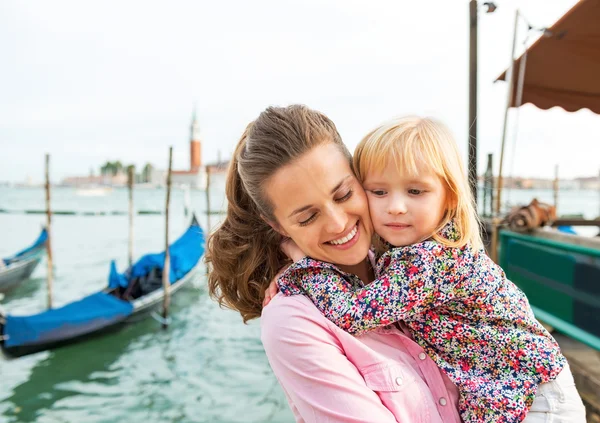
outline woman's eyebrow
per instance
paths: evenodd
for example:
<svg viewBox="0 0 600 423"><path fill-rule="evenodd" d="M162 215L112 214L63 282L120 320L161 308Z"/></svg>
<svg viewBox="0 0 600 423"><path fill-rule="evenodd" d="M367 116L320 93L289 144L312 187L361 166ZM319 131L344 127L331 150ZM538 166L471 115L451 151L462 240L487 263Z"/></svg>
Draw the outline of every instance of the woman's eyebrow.
<svg viewBox="0 0 600 423"><path fill-rule="evenodd" d="M310 205L303 206L294 210L288 217L289 218L295 215L304 212L314 206L312 204ZM347 179L352 177L352 175L348 175L342 179L331 191L331 194L334 194L343 184Z"/></svg>
<svg viewBox="0 0 600 423"><path fill-rule="evenodd" d="M349 177L350 179L352 175L348 175L342 179L331 191L331 194L334 194L343 184Z"/></svg>
<svg viewBox="0 0 600 423"><path fill-rule="evenodd" d="M301 207L293 211L288 217L289 218L295 215L303 212L313 207L313 205L307 205L302 207Z"/></svg>

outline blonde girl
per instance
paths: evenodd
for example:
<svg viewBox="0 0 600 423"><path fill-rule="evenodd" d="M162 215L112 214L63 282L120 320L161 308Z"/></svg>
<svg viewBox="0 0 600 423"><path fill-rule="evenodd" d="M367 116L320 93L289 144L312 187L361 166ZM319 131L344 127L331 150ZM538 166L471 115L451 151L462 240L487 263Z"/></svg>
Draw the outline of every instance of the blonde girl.
<svg viewBox="0 0 600 423"><path fill-rule="evenodd" d="M292 245L283 249L296 261L278 280L279 289L286 295L306 294L328 319L347 332L356 335L402 321L409 327L416 340L460 390L459 411L464 422L533 422L552 413L554 421L585 422L585 412L566 361L554 339L536 320L523 292L507 279L503 271L483 251L476 212L465 171L455 142L447 129L435 120L416 117L405 117L390 121L368 134L358 146L354 158L355 171L367 194L371 218L382 252L374 268L377 279L366 287L357 286L352 278L330 265L306 257ZM331 243L342 249L352 244L355 231L351 229Z"/></svg>

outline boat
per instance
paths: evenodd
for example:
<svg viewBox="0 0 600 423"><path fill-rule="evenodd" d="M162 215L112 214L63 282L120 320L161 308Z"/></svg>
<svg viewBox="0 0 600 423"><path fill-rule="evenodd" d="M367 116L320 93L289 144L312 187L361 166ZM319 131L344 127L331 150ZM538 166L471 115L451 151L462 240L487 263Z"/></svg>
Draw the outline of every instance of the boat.
<svg viewBox="0 0 600 423"><path fill-rule="evenodd" d="M17 357L58 347L121 328L125 324L135 322L145 317L162 305L165 295L162 284L162 273L164 265L165 252L143 256L123 273L119 273L114 260L111 262L107 288L56 309L51 309L38 314L26 316L16 316L0 311L0 346L5 354L10 357ZM202 265L201 258L204 252L204 233L194 215L192 221L185 233L169 246L170 260L169 280L170 284L169 294L174 294L195 278Z"/></svg>
<svg viewBox="0 0 600 423"><path fill-rule="evenodd" d="M4 258L0 258L2 262L2 266L0 266L0 292L6 292L14 288L24 281L28 279L41 260L46 250L46 243L48 236L45 227L41 232L36 241L30 246L17 253L10 257Z"/></svg>
<svg viewBox="0 0 600 423"><path fill-rule="evenodd" d="M555 219L549 226L520 231L505 227L500 227L497 246L498 255L497 260L505 271L507 276L525 292L536 316L545 323L574 339L600 351L600 237L587 237L557 229L562 226L573 227L600 227L600 216L596 219ZM509 106L517 108L529 102L542 110L557 107L572 112L585 108L596 114L600 114L600 28L600 2L596 0L581 0L553 25L512 64L514 77L508 78L509 72L505 71L497 80L512 80L509 89Z"/></svg>
<svg viewBox="0 0 600 423"><path fill-rule="evenodd" d="M77 187L76 192L76 196L91 197L97 197L106 196L112 193L113 188L109 186L80 186L82 187Z"/></svg>

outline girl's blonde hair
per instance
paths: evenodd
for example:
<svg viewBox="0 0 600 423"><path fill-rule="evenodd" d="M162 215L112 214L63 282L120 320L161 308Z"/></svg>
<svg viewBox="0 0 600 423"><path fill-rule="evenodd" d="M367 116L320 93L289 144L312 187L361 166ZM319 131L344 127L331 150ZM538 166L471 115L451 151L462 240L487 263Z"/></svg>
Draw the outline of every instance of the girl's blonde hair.
<svg viewBox="0 0 600 423"><path fill-rule="evenodd" d="M434 119L411 116L393 119L379 126L364 137L356 148L353 160L354 169L362 183L370 170L382 171L390 162L403 174L415 176L424 165L439 176L446 189L447 195L446 213L432 237L436 241L451 247L462 247L469 242L475 250L482 247L479 222L473 197L464 165L453 137L447 127ZM455 241L442 237L437 233L453 219L455 223L459 238Z"/></svg>

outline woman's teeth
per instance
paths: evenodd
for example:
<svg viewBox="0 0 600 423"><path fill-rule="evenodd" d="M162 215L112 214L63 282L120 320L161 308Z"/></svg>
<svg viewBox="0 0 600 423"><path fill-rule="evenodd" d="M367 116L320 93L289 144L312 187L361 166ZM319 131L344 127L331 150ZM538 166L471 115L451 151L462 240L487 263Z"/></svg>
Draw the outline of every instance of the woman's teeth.
<svg viewBox="0 0 600 423"><path fill-rule="evenodd" d="M341 245L346 243L352 239L356 234L358 229L358 228L357 224L352 231L346 236L337 240L329 241L330 244L337 245Z"/></svg>

